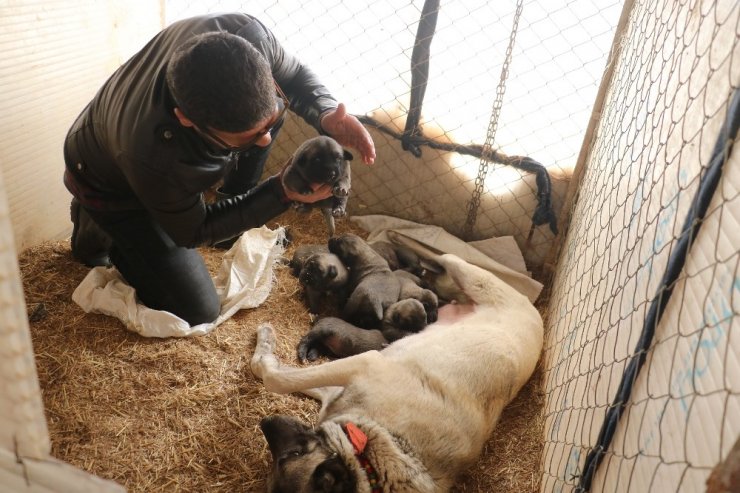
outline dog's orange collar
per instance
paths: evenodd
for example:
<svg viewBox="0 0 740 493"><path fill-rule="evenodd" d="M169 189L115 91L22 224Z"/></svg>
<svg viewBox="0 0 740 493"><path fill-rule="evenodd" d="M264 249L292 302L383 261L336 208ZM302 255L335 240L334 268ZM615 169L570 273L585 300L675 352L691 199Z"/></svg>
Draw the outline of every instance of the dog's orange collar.
<svg viewBox="0 0 740 493"><path fill-rule="evenodd" d="M364 453L365 448L367 444L368 439L367 435L352 422L345 423L344 431L353 447L357 458L360 464L365 471L371 488L371 493L382 493L383 489L377 473Z"/></svg>

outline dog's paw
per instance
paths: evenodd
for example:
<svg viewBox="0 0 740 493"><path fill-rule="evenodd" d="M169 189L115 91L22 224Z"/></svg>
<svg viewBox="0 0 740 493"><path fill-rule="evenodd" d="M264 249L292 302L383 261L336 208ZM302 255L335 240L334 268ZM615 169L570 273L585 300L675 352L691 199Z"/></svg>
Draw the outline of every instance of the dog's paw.
<svg viewBox="0 0 740 493"><path fill-rule="evenodd" d="M257 340L255 349L250 366L253 373L257 377L262 378L269 362L274 361L273 353L276 346L276 339L274 330L270 324L264 323L257 328Z"/></svg>
<svg viewBox="0 0 740 493"><path fill-rule="evenodd" d="M332 210L332 215L337 218L344 217L346 214L346 210L343 208L336 208Z"/></svg>
<svg viewBox="0 0 740 493"><path fill-rule="evenodd" d="M273 327L268 323L263 323L257 329L257 343L255 352L272 353L276 345L276 339Z"/></svg>

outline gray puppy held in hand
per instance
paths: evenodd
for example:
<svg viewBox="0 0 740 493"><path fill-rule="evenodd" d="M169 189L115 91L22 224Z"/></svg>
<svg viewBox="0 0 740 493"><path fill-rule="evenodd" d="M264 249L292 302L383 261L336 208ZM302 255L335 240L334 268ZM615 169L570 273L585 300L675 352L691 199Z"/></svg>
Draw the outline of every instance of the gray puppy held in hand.
<svg viewBox="0 0 740 493"><path fill-rule="evenodd" d="M306 141L298 147L285 170L283 176L283 184L290 189L304 195L312 194L311 184L327 184L332 185L333 197L310 204L300 203L296 205L297 210L305 212L315 207L320 208L328 227L330 237L335 234L335 217L343 217L346 213L346 208L351 185L350 162L353 158L351 153L343 149L340 144L330 137L324 136L319 136Z"/></svg>

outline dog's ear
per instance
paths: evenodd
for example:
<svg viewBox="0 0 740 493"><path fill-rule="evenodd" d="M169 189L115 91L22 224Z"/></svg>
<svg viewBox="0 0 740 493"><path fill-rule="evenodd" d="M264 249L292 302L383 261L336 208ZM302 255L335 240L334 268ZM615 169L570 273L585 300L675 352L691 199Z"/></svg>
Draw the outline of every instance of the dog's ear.
<svg viewBox="0 0 740 493"><path fill-rule="evenodd" d="M345 149L344 151L343 149L343 154L344 160L348 161L352 161L353 159L353 154L348 151Z"/></svg>
<svg viewBox="0 0 740 493"><path fill-rule="evenodd" d="M261 429L267 441L274 461L277 461L286 451L304 443L304 435L313 431L310 428L299 420L288 416L278 415L264 417L260 423Z"/></svg>
<svg viewBox="0 0 740 493"><path fill-rule="evenodd" d="M335 265L330 265L328 269L327 275L329 279L333 279L336 278L338 273Z"/></svg>
<svg viewBox="0 0 740 493"><path fill-rule="evenodd" d="M311 481L315 491L325 493L341 493L349 491L355 491L356 482L345 463L341 460L336 453L317 466L313 473Z"/></svg>

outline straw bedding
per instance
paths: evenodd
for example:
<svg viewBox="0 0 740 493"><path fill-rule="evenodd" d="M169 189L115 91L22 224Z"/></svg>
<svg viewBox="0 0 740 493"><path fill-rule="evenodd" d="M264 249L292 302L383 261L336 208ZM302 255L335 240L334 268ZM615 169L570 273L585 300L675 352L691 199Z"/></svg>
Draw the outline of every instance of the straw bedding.
<svg viewBox="0 0 740 493"><path fill-rule="evenodd" d="M273 413L290 414L314 423L319 404L299 395L282 396L266 392L250 372L249 363L254 343L254 329L259 323L270 321L278 332L278 353L284 361L296 363L295 346L311 323L299 283L284 265L277 268L274 289L261 308L241 311L206 336L180 339L147 339L127 331L117 319L84 312L71 300L71 294L89 270L72 259L68 241L46 243L24 252L19 258L36 360L54 456L94 474L122 483L130 492L264 492L264 481L271 459L258 425L261 418ZM539 490L538 464L542 449L542 374L540 369L505 411L493 437L489 440L482 458L456 488L458 492L530 492ZM327 229L317 211L307 216L290 211L269 226L286 225L294 240L285 253L289 259L296 244L325 242ZM219 265L223 251L203 248L202 253L214 274ZM365 234L347 221L338 221L337 231Z"/></svg>

